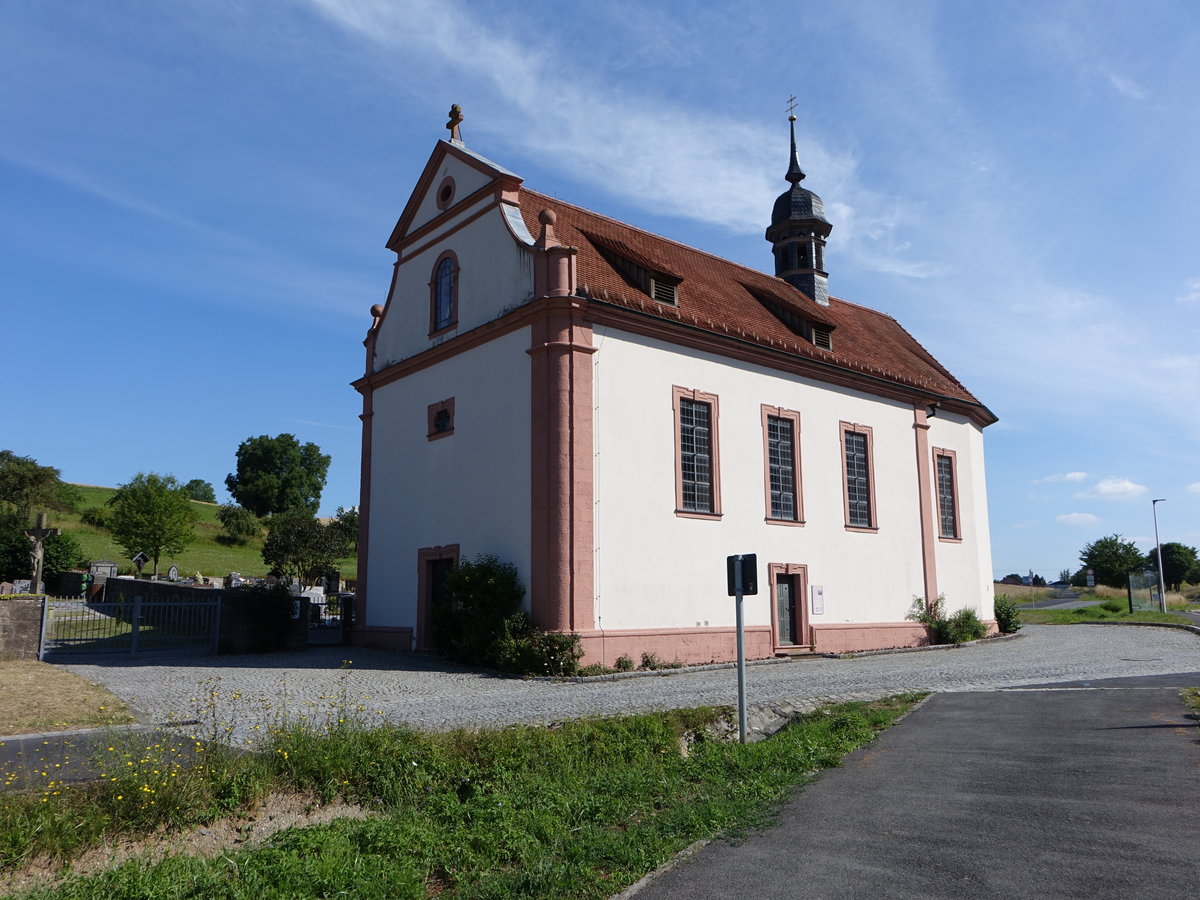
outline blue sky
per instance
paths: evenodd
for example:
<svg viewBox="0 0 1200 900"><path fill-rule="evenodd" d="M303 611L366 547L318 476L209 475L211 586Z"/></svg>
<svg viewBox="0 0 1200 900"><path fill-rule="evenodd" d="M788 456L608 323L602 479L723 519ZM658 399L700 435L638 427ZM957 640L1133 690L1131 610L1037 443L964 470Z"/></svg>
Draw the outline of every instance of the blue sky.
<svg viewBox="0 0 1200 900"><path fill-rule="evenodd" d="M834 226L827 251L831 293L891 313L1002 419L985 432L995 574L1074 568L1083 543L1114 532L1152 547L1151 499L1158 497L1161 538L1200 545L1200 259L1195 221L1200 204L1200 6L1193 2L979 2L507 3L459 0L134 0L87 4L33 0L0 5L0 313L8 354L0 379L0 446L60 468L68 480L112 486L148 470L223 484L241 440L289 431L334 456L321 511L357 503L360 398L347 384L361 374L369 306L385 300L392 260L383 246L454 104L463 106L466 144L524 177L529 186L760 269L772 266L763 233L787 163L786 98L796 94L800 159Z"/></svg>

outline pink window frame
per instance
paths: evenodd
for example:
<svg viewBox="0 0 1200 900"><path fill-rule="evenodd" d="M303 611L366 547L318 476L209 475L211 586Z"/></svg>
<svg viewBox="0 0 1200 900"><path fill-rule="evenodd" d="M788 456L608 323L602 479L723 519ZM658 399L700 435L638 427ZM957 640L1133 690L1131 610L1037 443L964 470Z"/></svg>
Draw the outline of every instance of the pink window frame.
<svg viewBox="0 0 1200 900"><path fill-rule="evenodd" d="M427 440L432 441L447 437L454 433L455 398L452 397L427 406ZM443 411L449 411L449 428L443 431L436 431L436 419L438 414Z"/></svg>
<svg viewBox="0 0 1200 900"><path fill-rule="evenodd" d="M460 546L456 544L448 545L423 548L418 550L417 585L416 650L429 650L433 648L430 630L431 616L429 605L427 571L431 562L449 559L456 566L460 557Z"/></svg>
<svg viewBox="0 0 1200 900"><path fill-rule="evenodd" d="M800 437L801 431L800 412L761 404L761 422L763 438L764 505L765 521L769 524L789 526L801 526L805 525L802 479L802 466L800 450ZM793 425L793 480L795 492L796 519L783 519L772 517L771 509L770 457L768 419L772 417L790 420Z"/></svg>
<svg viewBox="0 0 1200 900"><path fill-rule="evenodd" d="M675 503L675 515L685 518L718 519L722 516L721 505L719 450L719 403L717 395L678 386L672 386L672 406L674 427ZM683 509L683 486L680 402L682 398L706 404L710 407L710 445L712 484L712 511L706 512Z"/></svg>
<svg viewBox="0 0 1200 900"><path fill-rule="evenodd" d="M934 447L932 453L934 501L934 505L939 541L951 543L962 543L963 524L960 514L959 493L959 484L957 476L957 456L956 451L943 448ZM942 535L942 525L937 464L938 457L945 457L950 460L951 484L954 517L957 534L953 536Z"/></svg>
<svg viewBox="0 0 1200 900"><path fill-rule="evenodd" d="M773 648L777 650L813 647L812 628L809 611L807 566L803 564L768 563L768 579L770 595L771 633ZM779 644L776 584L780 575L789 576L799 576L796 580L799 585L797 592L797 614L796 632L800 640L788 645Z"/></svg>
<svg viewBox="0 0 1200 900"><path fill-rule="evenodd" d="M444 250L437 258L432 269L431 279L429 283L429 337L433 338L446 333L456 328L458 323L459 277L460 266L456 255L453 250ZM437 329L437 275L443 261L449 259L451 262L451 297L449 315L449 324Z"/></svg>
<svg viewBox="0 0 1200 900"><path fill-rule="evenodd" d="M848 531L874 533L879 530L876 505L877 489L874 471L873 431L871 427L857 423L842 421L839 425L839 439L841 450L841 458L843 494L844 527ZM846 432L862 434L866 437L867 473L868 482L870 525L866 526L852 525L850 515L848 481L848 473L846 463Z"/></svg>

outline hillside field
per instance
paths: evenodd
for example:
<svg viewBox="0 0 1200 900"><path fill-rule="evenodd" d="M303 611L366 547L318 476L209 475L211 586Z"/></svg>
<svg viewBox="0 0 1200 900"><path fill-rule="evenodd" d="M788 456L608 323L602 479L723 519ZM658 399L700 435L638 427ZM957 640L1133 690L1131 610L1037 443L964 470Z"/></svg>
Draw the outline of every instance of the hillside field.
<svg viewBox="0 0 1200 900"><path fill-rule="evenodd" d="M193 576L198 572L209 577L222 577L231 572L238 572L245 576L266 576L267 568L261 557L262 538L253 539L243 546L226 546L215 540L223 531L217 518L218 504L191 501L197 513L194 541L178 556L160 558L159 573L162 577L172 565L176 565L181 576ZM76 512L57 512L52 514L50 524L73 536L79 543L86 558L91 561L104 560L117 562L120 574L132 574L135 570L129 556L115 541L109 532L81 522L81 515L90 508L103 507L116 492L116 488L74 485L83 497ZM335 563L343 578L355 578L357 570L357 558L349 557Z"/></svg>

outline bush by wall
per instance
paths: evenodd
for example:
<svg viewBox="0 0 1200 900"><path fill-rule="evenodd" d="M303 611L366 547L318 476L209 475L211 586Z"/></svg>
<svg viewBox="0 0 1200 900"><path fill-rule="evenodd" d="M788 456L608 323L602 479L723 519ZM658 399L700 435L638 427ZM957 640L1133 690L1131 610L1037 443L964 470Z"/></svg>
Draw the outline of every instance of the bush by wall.
<svg viewBox="0 0 1200 900"><path fill-rule="evenodd" d="M931 644L957 644L979 639L987 634L987 626L982 623L974 609L964 608L947 617L945 613L945 597L940 595L933 603L927 605L924 598L914 597L910 612L906 615L906 619L919 622L928 628Z"/></svg>
<svg viewBox="0 0 1200 900"><path fill-rule="evenodd" d="M994 615L1000 632L1004 634L1016 633L1022 627L1018 610L1015 602L1004 593L994 600Z"/></svg>
<svg viewBox="0 0 1200 900"><path fill-rule="evenodd" d="M444 584L446 596L434 604L431 616L434 646L442 655L465 664L496 668L517 674L548 675L573 675L583 654L578 635L543 631L535 627L520 607L525 592L514 565L491 555L480 555L473 561L462 561L446 574Z"/></svg>

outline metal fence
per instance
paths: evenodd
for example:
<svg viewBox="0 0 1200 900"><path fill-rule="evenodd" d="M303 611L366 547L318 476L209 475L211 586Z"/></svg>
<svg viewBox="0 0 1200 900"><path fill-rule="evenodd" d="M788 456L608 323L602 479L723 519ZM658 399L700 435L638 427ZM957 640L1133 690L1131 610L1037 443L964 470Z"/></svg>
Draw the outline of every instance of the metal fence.
<svg viewBox="0 0 1200 900"><path fill-rule="evenodd" d="M39 658L101 653L135 655L146 651L179 650L216 651L220 630L220 599L153 601L136 596L115 602L91 602L81 599L47 599L44 606Z"/></svg>
<svg viewBox="0 0 1200 900"><path fill-rule="evenodd" d="M328 595L321 599L310 599L308 610L308 644L342 644L353 601L347 599L347 595Z"/></svg>

